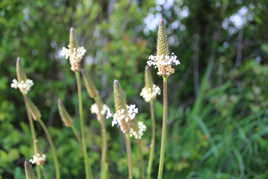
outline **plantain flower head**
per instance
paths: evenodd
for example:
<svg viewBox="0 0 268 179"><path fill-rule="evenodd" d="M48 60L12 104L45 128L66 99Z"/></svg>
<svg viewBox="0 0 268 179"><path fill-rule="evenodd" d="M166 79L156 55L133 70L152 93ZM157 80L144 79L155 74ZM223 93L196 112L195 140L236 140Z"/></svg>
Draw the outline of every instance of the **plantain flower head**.
<svg viewBox="0 0 268 179"><path fill-rule="evenodd" d="M73 123L73 121L70 115L66 109L63 103L59 98L58 100L58 108L60 116L63 122L66 127L72 127Z"/></svg>
<svg viewBox="0 0 268 179"><path fill-rule="evenodd" d="M119 81L115 80L114 83L114 98L116 111L114 115L113 116L112 126L113 126L117 125L124 134L137 139L141 139L141 138L146 130L146 127L143 122L139 121L138 122L135 118L138 112L138 108L133 104L129 105L127 105L126 100L121 87L120 86Z"/></svg>
<svg viewBox="0 0 268 179"><path fill-rule="evenodd" d="M160 89L157 85L153 84L153 81L150 69L148 66L146 66L145 71L145 86L142 90L140 94L144 99L146 102L150 102L152 99L156 98L156 96L161 94L161 90Z"/></svg>
<svg viewBox="0 0 268 179"><path fill-rule="evenodd" d="M16 67L16 71L17 79L13 79L11 83L11 88L18 89L19 89L22 94L25 95L29 92L31 88L34 84L32 80L27 78L27 77L22 66L20 58L17 58Z"/></svg>
<svg viewBox="0 0 268 179"><path fill-rule="evenodd" d="M65 59L69 59L70 64L71 66L71 70L74 71L79 71L80 69L80 65L83 58L86 52L86 50L83 46L77 47L75 35L75 32L73 28L71 28L70 31L69 43L68 48L64 47L63 47L61 51L61 55L65 57Z"/></svg>
<svg viewBox="0 0 268 179"><path fill-rule="evenodd" d="M46 159L46 155L38 152L38 153L35 154L32 159L29 160L29 161L31 164L42 165L45 163Z"/></svg>
<svg viewBox="0 0 268 179"><path fill-rule="evenodd" d="M150 66L155 66L153 67L157 68L158 72L157 74L164 77L168 77L169 76L175 72L175 69L172 67L180 64L180 62L177 58L177 56L173 53L170 54L169 50L167 37L165 27L163 21L161 19L158 31L157 46L157 54L155 55L150 55L148 59L147 64Z"/></svg>

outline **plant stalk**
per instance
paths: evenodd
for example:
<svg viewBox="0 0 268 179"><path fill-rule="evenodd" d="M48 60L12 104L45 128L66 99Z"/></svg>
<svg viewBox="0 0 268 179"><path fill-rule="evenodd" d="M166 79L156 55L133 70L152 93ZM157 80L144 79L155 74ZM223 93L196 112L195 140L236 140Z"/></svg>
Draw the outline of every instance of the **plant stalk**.
<svg viewBox="0 0 268 179"><path fill-rule="evenodd" d="M71 127L74 134L79 144L81 144L81 140L80 136L78 132L73 125Z"/></svg>
<svg viewBox="0 0 268 179"><path fill-rule="evenodd" d="M107 154L107 133L105 127L105 122L103 117L100 113L98 116L100 116L99 119L101 127L101 137L102 143L101 160L101 179L106 179L108 178L107 174L108 176L108 171Z"/></svg>
<svg viewBox="0 0 268 179"><path fill-rule="evenodd" d="M140 171L141 175L140 173L140 178L143 179L145 178L144 171L145 166L144 165L143 151L143 147L142 140L140 139L137 140L138 144L139 154L140 160L139 158L140 164Z"/></svg>
<svg viewBox="0 0 268 179"><path fill-rule="evenodd" d="M167 125L168 111L168 98L167 85L168 79L167 77L163 77L163 114L162 127L161 142L160 155L159 166L158 175L158 179L162 179L163 178L163 174L164 164L165 156L166 138Z"/></svg>
<svg viewBox="0 0 268 179"><path fill-rule="evenodd" d="M82 96L81 85L81 81L80 74L79 72L75 72L76 79L77 83L77 88L79 104L79 110L80 120L81 138L81 142L83 153L84 159L85 171L86 175L86 179L92 179L92 172L90 171L91 169L89 165L88 158L86 143L85 134L85 126L83 110Z"/></svg>
<svg viewBox="0 0 268 179"><path fill-rule="evenodd" d="M29 122L30 126L31 133L32 135L33 151L34 154L37 153L37 145L36 140L37 142L35 130L32 117L29 111L27 103L25 98L27 97L24 94L23 96L26 109ZM39 179L43 178L41 176L41 170L39 166L37 166L37 178Z"/></svg>
<svg viewBox="0 0 268 179"><path fill-rule="evenodd" d="M153 98L150 102L150 112L152 124L152 134L151 138L150 151L148 164L147 173L147 179L151 179L152 167L153 162L154 158L155 146L155 137L156 125L155 121L154 106L154 102Z"/></svg>
<svg viewBox="0 0 268 179"><path fill-rule="evenodd" d="M56 149L51 137L45 124L44 123L41 119L36 120L38 121L45 133L47 139L49 143L52 153L53 160L56 172L56 179L60 179L61 178L60 173L60 168L57 156Z"/></svg>
<svg viewBox="0 0 268 179"><path fill-rule="evenodd" d="M133 179L132 165L131 150L131 144L129 139L127 135L125 135L125 143L127 151L128 165L128 179Z"/></svg>

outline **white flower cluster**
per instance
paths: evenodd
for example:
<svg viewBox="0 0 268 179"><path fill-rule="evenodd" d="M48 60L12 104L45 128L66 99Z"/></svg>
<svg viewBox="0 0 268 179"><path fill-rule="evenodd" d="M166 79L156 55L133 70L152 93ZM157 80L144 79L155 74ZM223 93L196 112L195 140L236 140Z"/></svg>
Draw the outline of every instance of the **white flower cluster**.
<svg viewBox="0 0 268 179"><path fill-rule="evenodd" d="M102 108L100 112L104 117L105 115L106 120L107 119L112 117L112 114L109 107L105 104L102 106ZM91 108L91 113L95 113L97 116L99 112L98 105L96 103L92 105Z"/></svg>
<svg viewBox="0 0 268 179"><path fill-rule="evenodd" d="M132 136L137 139L141 139L141 138L146 130L146 127L144 123L140 121L138 123L138 130L136 131L132 128L131 127L129 133L130 135L131 138Z"/></svg>
<svg viewBox="0 0 268 179"><path fill-rule="evenodd" d="M150 55L148 59L147 63L149 66L153 66L158 69L158 75L163 76L161 75L166 75L168 76L173 73L174 73L174 69L172 67L180 64L180 61L178 60L176 55L172 53L171 55L159 55L161 56Z"/></svg>
<svg viewBox="0 0 268 179"><path fill-rule="evenodd" d="M158 56L150 55L148 59L147 64L150 66L155 66L156 69L159 64L161 66L166 65L164 66L173 65L179 65L180 63L180 61L178 60L176 55L172 53L171 55L162 55Z"/></svg>
<svg viewBox="0 0 268 179"><path fill-rule="evenodd" d="M44 164L44 163L46 160L46 155L45 154L37 153L33 156L33 158L28 161L33 164L40 165Z"/></svg>
<svg viewBox="0 0 268 179"><path fill-rule="evenodd" d="M136 138L136 139L140 139L143 135L146 129L146 127L143 122L138 122L136 126L135 123L131 123L134 118L135 120L136 115L138 112L138 108L134 105L128 105L127 108L127 110L122 109L116 112L113 116L112 126L118 125L123 133L128 133L132 138L132 136Z"/></svg>
<svg viewBox="0 0 268 179"><path fill-rule="evenodd" d="M63 47L61 51L61 55L65 57L65 59L66 59L70 58L69 59L71 65L71 69L74 71L75 71L79 70L80 64L80 63L86 52L86 50L82 45L81 47L75 48L70 49L70 48Z"/></svg>
<svg viewBox="0 0 268 179"><path fill-rule="evenodd" d="M153 85L153 87L152 88L144 87L142 90L140 94L144 99L146 102L149 102L156 97L156 96L161 94L161 90L160 89L157 85Z"/></svg>
<svg viewBox="0 0 268 179"><path fill-rule="evenodd" d="M18 87L19 89L23 94L27 94L29 90L30 90L33 85L34 84L32 80L28 79L25 81L18 81L15 79L13 79L11 84L11 88L17 89Z"/></svg>

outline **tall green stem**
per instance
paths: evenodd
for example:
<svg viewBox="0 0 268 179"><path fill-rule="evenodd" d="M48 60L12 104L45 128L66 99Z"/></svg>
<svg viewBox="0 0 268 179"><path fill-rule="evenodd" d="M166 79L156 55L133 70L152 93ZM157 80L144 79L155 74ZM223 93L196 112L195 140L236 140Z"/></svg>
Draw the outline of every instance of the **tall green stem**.
<svg viewBox="0 0 268 179"><path fill-rule="evenodd" d="M140 173L140 178L143 179L145 178L144 172L145 166L144 165L143 150L142 151L143 147L142 140L140 139L137 140L138 144L139 154L140 160L139 158L140 164L140 171L141 175Z"/></svg>
<svg viewBox="0 0 268 179"><path fill-rule="evenodd" d="M167 84L168 80L167 77L163 77L163 112L162 129L161 141L160 156L159 166L158 175L158 179L162 179L163 175L164 164L165 156L166 138L167 125L168 111L168 99Z"/></svg>
<svg viewBox="0 0 268 179"><path fill-rule="evenodd" d="M152 124L152 134L151 138L150 151L148 164L147 173L147 179L151 179L152 167L153 162L154 158L155 139L155 135L156 125L155 120L154 107L154 103L153 98L150 102L150 112Z"/></svg>
<svg viewBox="0 0 268 179"><path fill-rule="evenodd" d="M91 169L89 165L88 158L86 143L85 136L85 126L83 110L82 96L81 85L81 81L80 74L79 72L75 72L76 79L77 83L77 89L78 93L79 107L80 120L81 138L81 142L83 153L84 159L85 171L86 175L86 179L92 179L92 172L90 171Z"/></svg>
<svg viewBox="0 0 268 179"><path fill-rule="evenodd" d="M128 165L128 179L133 179L132 163L131 152L131 144L129 139L127 135L125 135L125 143L127 151Z"/></svg>
<svg viewBox="0 0 268 179"><path fill-rule="evenodd" d="M102 147L101 156L101 179L106 179L108 178L107 174L108 176L108 171L107 154L107 134L106 132L104 119L102 115L100 114L99 113L100 118L101 132Z"/></svg>
<svg viewBox="0 0 268 179"><path fill-rule="evenodd" d="M48 177L43 166L41 166L41 168L43 175L45 179L48 179Z"/></svg>
<svg viewBox="0 0 268 179"><path fill-rule="evenodd" d="M35 130L32 117L29 111L27 102L26 97L27 96L23 95L24 99L24 101L26 109L29 122L30 126L31 133L32 135L33 151L34 155L37 151L37 145L36 141L37 142ZM41 176L41 170L39 166L37 166L37 178L39 179L43 178Z"/></svg>
<svg viewBox="0 0 268 179"><path fill-rule="evenodd" d="M51 137L46 126L42 120L40 119L36 120L38 121L42 128L45 133L47 139L49 143L52 153L53 160L56 172L56 179L60 179L61 178L60 173L60 169L58 160L55 147Z"/></svg>

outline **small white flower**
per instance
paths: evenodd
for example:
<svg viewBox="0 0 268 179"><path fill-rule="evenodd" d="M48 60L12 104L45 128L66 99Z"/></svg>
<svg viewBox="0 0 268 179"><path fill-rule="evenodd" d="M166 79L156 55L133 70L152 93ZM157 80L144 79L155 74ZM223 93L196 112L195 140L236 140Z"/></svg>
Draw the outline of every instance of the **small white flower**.
<svg viewBox="0 0 268 179"><path fill-rule="evenodd" d="M132 136L137 139L141 139L141 138L146 130L146 127L144 123L139 121L138 124L138 130L136 131L131 128L129 133L130 133L131 138Z"/></svg>
<svg viewBox="0 0 268 179"><path fill-rule="evenodd" d="M68 59L70 55L69 49L65 47L64 46L60 52L60 54L62 57L63 55L65 59Z"/></svg>
<svg viewBox="0 0 268 179"><path fill-rule="evenodd" d="M82 45L81 47L75 48L70 48L72 49L64 47L63 47L60 53L65 59L69 59L71 65L71 69L74 71L75 71L79 70L81 61L83 58L86 52L86 50Z"/></svg>
<svg viewBox="0 0 268 179"><path fill-rule="evenodd" d="M45 154L37 153L33 156L33 158L29 160L30 163L38 165L43 165L46 160L46 155Z"/></svg>
<svg viewBox="0 0 268 179"><path fill-rule="evenodd" d="M77 50L76 53L77 58L81 58L79 59L83 58L84 54L85 56L86 50L83 46L76 49Z"/></svg>
<svg viewBox="0 0 268 179"><path fill-rule="evenodd" d="M13 79L11 84L11 88L18 89L19 87L19 89L23 94L27 94L33 85L34 84L32 80L28 79L25 81L18 81L15 79Z"/></svg>
<svg viewBox="0 0 268 179"><path fill-rule="evenodd" d="M104 117L105 115L106 120L107 119L112 117L112 114L109 107L105 104L102 106L102 110L100 112ZM99 112L98 105L96 103L92 105L91 108L91 113L95 113L97 116Z"/></svg>
<svg viewBox="0 0 268 179"><path fill-rule="evenodd" d="M146 102L149 102L156 97L156 96L161 94L161 90L160 89L157 85L153 85L153 87L152 88L144 87L142 90L140 94L144 99Z"/></svg>
<svg viewBox="0 0 268 179"><path fill-rule="evenodd" d="M128 106L127 107L128 111L128 115L131 120L135 118L135 117L138 112L138 108L133 104Z"/></svg>

